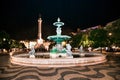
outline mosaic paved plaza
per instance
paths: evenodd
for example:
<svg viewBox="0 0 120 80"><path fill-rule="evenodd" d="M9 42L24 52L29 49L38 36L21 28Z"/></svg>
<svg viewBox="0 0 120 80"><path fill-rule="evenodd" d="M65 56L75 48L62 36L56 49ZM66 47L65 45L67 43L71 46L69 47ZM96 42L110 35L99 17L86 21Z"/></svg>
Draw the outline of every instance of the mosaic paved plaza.
<svg viewBox="0 0 120 80"><path fill-rule="evenodd" d="M55 68L49 67L31 67L23 66L12 64L10 63L9 56L7 55L0 55L0 80L120 80L120 54L118 53L119 54L111 53L107 53L107 62L101 64L88 66L84 66L80 67L81 66L71 67L59 67Z"/></svg>

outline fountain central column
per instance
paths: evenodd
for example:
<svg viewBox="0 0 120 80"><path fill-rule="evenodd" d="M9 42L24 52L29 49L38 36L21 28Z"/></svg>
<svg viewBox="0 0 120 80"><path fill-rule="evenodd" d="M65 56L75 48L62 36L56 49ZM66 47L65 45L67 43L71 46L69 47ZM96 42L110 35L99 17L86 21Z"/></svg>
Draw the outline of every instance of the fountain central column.
<svg viewBox="0 0 120 80"><path fill-rule="evenodd" d="M60 36L62 32L61 27L59 27L64 25L64 23L62 22L60 22L60 17L59 19L58 17L57 22L53 23L54 26L57 26L56 31L57 35Z"/></svg>
<svg viewBox="0 0 120 80"><path fill-rule="evenodd" d="M63 22L60 22L60 18L58 16L57 22L53 23L54 26L57 26L56 30L57 36L61 36L62 30L61 31L61 26L65 25L64 24ZM58 50L59 51L63 50L62 49L61 41L59 39L55 42L57 43L56 46Z"/></svg>

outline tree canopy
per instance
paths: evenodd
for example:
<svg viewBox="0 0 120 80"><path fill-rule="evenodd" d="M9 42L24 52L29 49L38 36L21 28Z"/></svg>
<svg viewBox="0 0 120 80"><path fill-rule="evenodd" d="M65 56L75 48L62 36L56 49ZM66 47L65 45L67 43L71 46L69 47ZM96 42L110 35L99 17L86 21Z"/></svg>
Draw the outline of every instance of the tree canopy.
<svg viewBox="0 0 120 80"><path fill-rule="evenodd" d="M120 19L118 19L112 22L108 25L106 25L106 30L108 31L108 35L110 33L112 34L110 35L109 36L111 40L111 44L116 44L114 45L120 46L120 36L119 38L120 32Z"/></svg>
<svg viewBox="0 0 120 80"><path fill-rule="evenodd" d="M93 40L93 47L103 47L107 45L107 31L103 29L94 29L96 30L92 30L89 35L89 38L92 42Z"/></svg>

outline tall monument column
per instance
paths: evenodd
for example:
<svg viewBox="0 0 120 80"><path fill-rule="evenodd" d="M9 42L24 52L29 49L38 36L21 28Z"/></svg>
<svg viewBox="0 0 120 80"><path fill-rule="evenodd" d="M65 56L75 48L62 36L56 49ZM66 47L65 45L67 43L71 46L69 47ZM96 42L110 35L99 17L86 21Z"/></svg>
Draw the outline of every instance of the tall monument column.
<svg viewBox="0 0 120 80"><path fill-rule="evenodd" d="M38 20L38 38L40 39L42 36L41 31L42 19L40 17Z"/></svg>
<svg viewBox="0 0 120 80"><path fill-rule="evenodd" d="M42 34L41 30L42 32L41 28L42 30L41 25L42 27L42 21L41 17L39 17L38 22L38 41L37 39L38 44L43 44Z"/></svg>

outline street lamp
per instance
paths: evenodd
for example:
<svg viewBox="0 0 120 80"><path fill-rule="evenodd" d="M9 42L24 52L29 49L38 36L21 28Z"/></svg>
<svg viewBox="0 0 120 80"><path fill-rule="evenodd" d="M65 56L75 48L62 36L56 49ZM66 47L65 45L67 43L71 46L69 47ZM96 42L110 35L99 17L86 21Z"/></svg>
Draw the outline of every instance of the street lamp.
<svg viewBox="0 0 120 80"><path fill-rule="evenodd" d="M6 41L6 38L3 38L3 41Z"/></svg>
<svg viewBox="0 0 120 80"><path fill-rule="evenodd" d="M112 38L111 40L112 33L110 32L108 33L109 37L109 45L110 47L113 43Z"/></svg>
<svg viewBox="0 0 120 80"><path fill-rule="evenodd" d="M107 35L111 36L113 34L111 32Z"/></svg>

